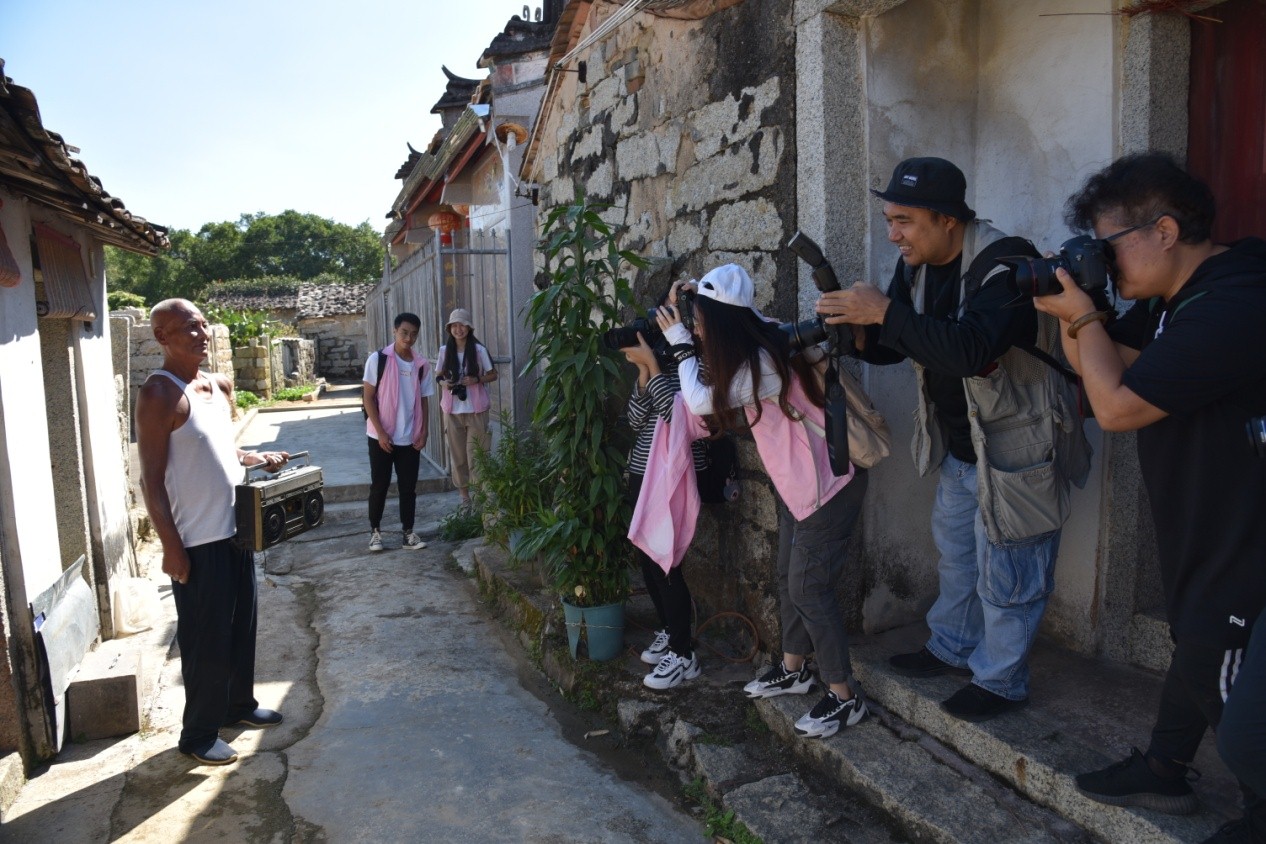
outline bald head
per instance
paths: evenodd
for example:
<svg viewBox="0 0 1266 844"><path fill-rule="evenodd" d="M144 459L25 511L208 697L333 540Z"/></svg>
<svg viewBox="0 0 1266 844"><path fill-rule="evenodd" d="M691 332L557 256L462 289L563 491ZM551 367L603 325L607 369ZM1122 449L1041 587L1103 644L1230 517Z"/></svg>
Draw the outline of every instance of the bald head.
<svg viewBox="0 0 1266 844"><path fill-rule="evenodd" d="M150 321L152 326L165 328L174 322L183 323L191 317L200 317L201 313L197 306L188 300L180 298L172 298L161 301L150 310Z"/></svg>

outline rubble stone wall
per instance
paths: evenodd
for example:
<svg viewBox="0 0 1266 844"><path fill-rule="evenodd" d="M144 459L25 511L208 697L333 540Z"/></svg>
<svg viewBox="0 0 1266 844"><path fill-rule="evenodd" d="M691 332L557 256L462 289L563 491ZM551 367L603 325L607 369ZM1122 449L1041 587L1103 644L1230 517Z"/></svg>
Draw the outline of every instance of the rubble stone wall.
<svg viewBox="0 0 1266 844"><path fill-rule="evenodd" d="M154 371L162 367L163 357L162 348L155 339L151 325L138 310L130 309L118 313L120 318L130 321L128 333L128 375L127 379L128 415L132 422L133 439L136 399L140 388ZM205 370L225 375L231 382L235 382L235 370L227 325L218 324L209 326L209 350Z"/></svg>
<svg viewBox="0 0 1266 844"><path fill-rule="evenodd" d="M361 313L299 319L298 330L300 336L315 342L315 373L326 378L360 378L369 352L365 315Z"/></svg>

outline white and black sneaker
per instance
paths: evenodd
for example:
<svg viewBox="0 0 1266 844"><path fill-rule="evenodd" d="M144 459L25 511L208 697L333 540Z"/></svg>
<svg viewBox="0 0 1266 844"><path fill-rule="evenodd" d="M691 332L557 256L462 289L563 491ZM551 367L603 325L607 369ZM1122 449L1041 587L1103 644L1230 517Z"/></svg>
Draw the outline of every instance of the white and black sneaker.
<svg viewBox="0 0 1266 844"><path fill-rule="evenodd" d="M701 667L696 654L692 654L689 658L683 657L669 650L658 663L652 672L645 676L643 682L648 688L660 690L671 688L677 686L684 680L693 679L701 675Z"/></svg>
<svg viewBox="0 0 1266 844"><path fill-rule="evenodd" d="M799 671L789 671L781 661L776 665L771 667L764 675L747 683L743 690L749 698L766 698L786 694L806 694L813 686L814 680L805 663Z"/></svg>
<svg viewBox="0 0 1266 844"><path fill-rule="evenodd" d="M427 544L413 531L404 532L402 548L412 550L418 550L426 548Z"/></svg>
<svg viewBox="0 0 1266 844"><path fill-rule="evenodd" d="M643 663L650 665L657 665L669 651L669 635L667 631L662 629L657 631L653 640L649 646L642 652L640 658Z"/></svg>
<svg viewBox="0 0 1266 844"><path fill-rule="evenodd" d="M384 546L382 540L381 535L379 530L372 530L368 550L375 552L384 551Z"/></svg>
<svg viewBox="0 0 1266 844"><path fill-rule="evenodd" d="M860 722L867 714L867 708L860 695L855 690L853 698L842 700L832 691L828 689L822 699L805 715L800 718L793 727L798 735L813 738L826 738L835 734L842 726L853 726Z"/></svg>

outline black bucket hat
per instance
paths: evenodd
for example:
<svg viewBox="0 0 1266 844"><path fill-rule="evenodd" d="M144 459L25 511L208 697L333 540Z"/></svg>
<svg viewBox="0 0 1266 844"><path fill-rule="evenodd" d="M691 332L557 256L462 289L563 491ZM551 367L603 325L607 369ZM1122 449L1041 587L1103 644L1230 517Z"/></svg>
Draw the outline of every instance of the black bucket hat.
<svg viewBox="0 0 1266 844"><path fill-rule="evenodd" d="M885 201L904 206L923 208L939 212L963 221L975 220L976 214L965 202L966 182L962 171L952 163L942 158L928 157L907 159L898 164L885 191L871 189L871 193Z"/></svg>

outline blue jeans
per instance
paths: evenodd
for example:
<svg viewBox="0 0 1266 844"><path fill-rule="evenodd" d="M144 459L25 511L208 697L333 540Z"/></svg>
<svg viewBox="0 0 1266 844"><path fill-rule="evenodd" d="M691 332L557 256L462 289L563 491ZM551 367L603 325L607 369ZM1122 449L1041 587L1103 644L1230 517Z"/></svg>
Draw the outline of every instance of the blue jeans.
<svg viewBox="0 0 1266 844"><path fill-rule="evenodd" d="M926 648L944 662L972 670L974 683L1009 700L1026 699L1029 681L1028 656L1054 584L1054 567L1061 535L1058 530L1017 542L994 544L987 539L979 509L976 466L947 455L942 463L932 519L933 538L941 555L938 565L940 592L926 619L932 633Z"/></svg>

